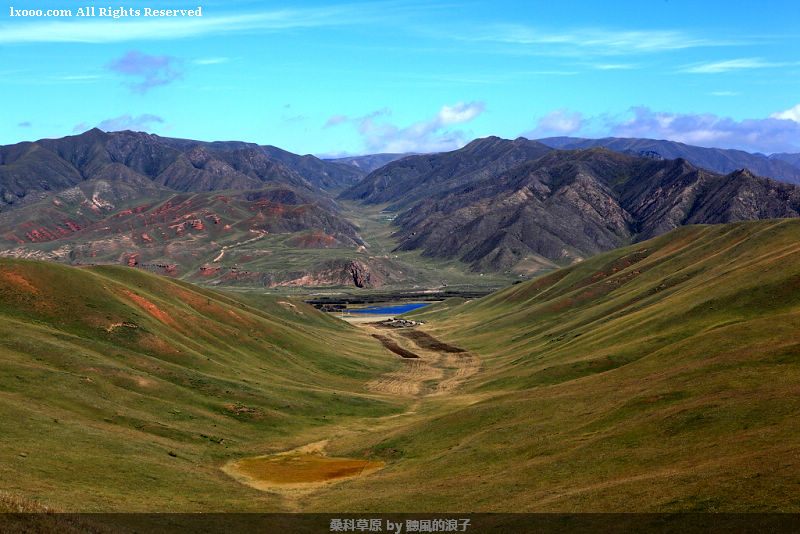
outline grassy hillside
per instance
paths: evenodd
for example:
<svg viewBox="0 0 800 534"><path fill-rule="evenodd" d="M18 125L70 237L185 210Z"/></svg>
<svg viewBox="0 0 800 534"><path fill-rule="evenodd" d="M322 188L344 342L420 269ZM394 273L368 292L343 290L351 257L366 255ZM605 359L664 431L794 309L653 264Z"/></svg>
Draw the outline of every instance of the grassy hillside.
<svg viewBox="0 0 800 534"><path fill-rule="evenodd" d="M328 428L356 418L392 414L402 409L402 402L365 395L364 382L392 368L393 359L377 342L299 302L253 295L244 300L132 269L116 267L77 268L39 262L3 259L0 263L0 448L2 489L20 497L73 510L146 510L151 511L280 510L280 498L242 486L218 470L230 458L283 450L306 442Z"/></svg>
<svg viewBox="0 0 800 534"><path fill-rule="evenodd" d="M416 512L800 511L800 219L684 227L649 241L601 255L477 300L453 299L412 314L427 324L415 330L363 326L363 332L296 302L254 294L234 297L130 269L106 267L78 269L52 264L6 260L0 262L0 476L7 500L70 510ZM282 466L323 448L330 460L374 460L387 465L371 474L333 485L291 490L239 483L219 469L234 459ZM401 358L380 344L409 350L416 358ZM253 458L292 449L295 456Z"/></svg>
<svg viewBox="0 0 800 534"><path fill-rule="evenodd" d="M449 409L359 441L339 443L342 451L392 451L393 464L356 486L344 486L335 495L321 494L307 500L308 506L345 509L348 502L359 502L365 509L407 511L800 511L800 316L800 220L779 220L681 228L653 240L604 254L476 301L408 314L425 321L429 331L482 357L482 368Z"/></svg>

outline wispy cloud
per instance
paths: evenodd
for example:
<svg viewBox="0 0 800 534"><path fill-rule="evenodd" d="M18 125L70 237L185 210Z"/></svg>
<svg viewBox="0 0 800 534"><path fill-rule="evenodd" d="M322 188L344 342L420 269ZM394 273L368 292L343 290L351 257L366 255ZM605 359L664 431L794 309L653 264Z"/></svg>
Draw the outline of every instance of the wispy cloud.
<svg viewBox="0 0 800 534"><path fill-rule="evenodd" d="M180 78L181 74L176 67L178 60L173 57L165 55L148 55L136 50L131 50L122 57L109 63L106 68L124 75L139 78L138 82L129 83L128 85L134 92L145 93L151 88L168 84Z"/></svg>
<svg viewBox="0 0 800 534"><path fill-rule="evenodd" d="M139 40L168 40L251 31L277 31L300 28L357 24L388 15L389 2L377 2L368 4L346 4L335 6L283 9L234 14L221 14L205 9L200 17L183 17L166 19L145 17L130 20L38 21L27 23L17 22L0 25L0 44L19 43L62 42L106 43Z"/></svg>
<svg viewBox="0 0 800 534"><path fill-rule="evenodd" d="M630 70L640 68L636 65L632 64L597 64L592 66L593 68L599 70Z"/></svg>
<svg viewBox="0 0 800 534"><path fill-rule="evenodd" d="M31 127L32 125L33 124L29 121L25 121L17 124L18 127Z"/></svg>
<svg viewBox="0 0 800 534"><path fill-rule="evenodd" d="M350 120L347 116L339 114L334 114L336 115L331 116L322 128L324 129L341 124L348 122Z"/></svg>
<svg viewBox="0 0 800 534"><path fill-rule="evenodd" d="M191 62L198 65L206 65L219 64L224 63L230 61L230 58L224 57L217 57L213 58L206 58L196 59Z"/></svg>
<svg viewBox="0 0 800 534"><path fill-rule="evenodd" d="M350 118L343 115L335 115L329 118L323 128L327 128L349 123L354 125L363 139L365 150L369 153L387 152L394 153L419 152L438 152L456 149L464 146L469 139L463 131L450 131L448 127L469 122L485 111L485 104L481 102L459 102L454 105L443 105L434 117L427 120L419 121L405 128L400 128L381 119L392 114L386 107L361 117Z"/></svg>
<svg viewBox="0 0 800 534"><path fill-rule="evenodd" d="M730 60L707 63L695 64L685 66L680 72L688 73L711 74L750 69L768 68L786 66L786 63L781 63L767 62L760 58L740 58Z"/></svg>
<svg viewBox="0 0 800 534"><path fill-rule="evenodd" d="M151 131L153 123L162 123L165 121L161 117L151 114L142 114L135 118L129 114L125 114L118 117L104 120L99 123L96 127L104 131L110 132L123 130L146 131ZM82 132L90 129L89 124L84 122L77 125L73 128L73 132Z"/></svg>
<svg viewBox="0 0 800 534"><path fill-rule="evenodd" d="M685 32L676 30L613 30L597 28L585 28L559 32L517 24L488 25L484 30L454 36L460 39L470 41L485 41L520 45L534 48L536 52L544 54L585 56L624 55L662 52L701 47L718 46L731 43L711 40L707 38L693 36Z"/></svg>

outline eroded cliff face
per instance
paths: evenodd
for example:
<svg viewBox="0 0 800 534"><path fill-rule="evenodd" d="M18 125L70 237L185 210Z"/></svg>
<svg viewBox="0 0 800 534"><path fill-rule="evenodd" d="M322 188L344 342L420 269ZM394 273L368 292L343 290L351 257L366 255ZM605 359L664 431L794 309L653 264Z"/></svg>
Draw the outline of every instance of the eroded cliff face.
<svg viewBox="0 0 800 534"><path fill-rule="evenodd" d="M197 271L188 276L189 280L201 280L204 284L225 286L280 287L348 286L362 288L379 288L394 284L409 284L418 279L419 273L386 257L365 257L357 259L345 257L316 263L303 270L279 270L238 266L224 266L211 264L200 266Z"/></svg>
<svg viewBox="0 0 800 534"><path fill-rule="evenodd" d="M369 287L373 287L372 280L372 274L370 270L366 265L359 261L351 261L347 266L347 270L351 275L355 286L360 288Z"/></svg>

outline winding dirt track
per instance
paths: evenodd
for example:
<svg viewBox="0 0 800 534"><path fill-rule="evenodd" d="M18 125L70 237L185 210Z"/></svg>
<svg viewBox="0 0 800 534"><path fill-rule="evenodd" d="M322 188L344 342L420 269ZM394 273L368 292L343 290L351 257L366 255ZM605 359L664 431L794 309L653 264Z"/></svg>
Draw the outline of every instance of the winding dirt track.
<svg viewBox="0 0 800 534"><path fill-rule="evenodd" d="M480 370L481 363L479 358L459 348L440 342L428 334L408 335L418 330L410 331L406 329L383 328L370 324L361 324L367 333L389 339L392 343L416 355L420 358L399 358L403 367L399 370L383 375L368 383L366 387L372 391L408 396L425 396L446 394L455 390L470 377Z"/></svg>
<svg viewBox="0 0 800 534"><path fill-rule="evenodd" d="M381 376L366 384L366 388L377 393L411 397L417 399L406 412L370 420L369 428L374 430L377 424L393 425L389 421L415 414L417 407L425 397L451 394L468 379L480 370L481 362L479 358L458 347L441 342L417 327L413 329L405 328L399 329L380 327L375 323L367 323L357 320L357 324L383 344L387 351L393 355L401 366L399 370ZM251 458L232 460L223 466L222 470L237 481L259 490L282 496L284 509L291 512L303 512L302 499L305 495L336 483L367 475L383 467L383 462L368 462L355 477L341 476L334 479L320 481L292 480L267 480L242 467L261 459L270 468L269 462L278 463L283 456L291 460L310 462L365 461L346 458L327 458L325 450L329 440L325 439L280 453ZM366 428L340 429L338 436L363 432ZM309 469L297 471L298 477ZM292 473L286 468L282 476Z"/></svg>

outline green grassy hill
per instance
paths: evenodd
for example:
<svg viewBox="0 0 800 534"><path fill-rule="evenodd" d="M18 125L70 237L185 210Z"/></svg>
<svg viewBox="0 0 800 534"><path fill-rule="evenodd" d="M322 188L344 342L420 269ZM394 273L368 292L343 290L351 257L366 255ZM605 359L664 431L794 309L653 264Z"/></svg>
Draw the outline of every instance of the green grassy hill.
<svg viewBox="0 0 800 534"><path fill-rule="evenodd" d="M218 469L228 459L281 450L302 444L323 430L356 418L392 414L402 409L402 402L365 395L363 382L392 368L393 359L380 345L341 321L332 319L301 303L256 295L233 297L133 269L117 267L74 268L50 263L3 259L0 263L0 446L2 490L69 510L173 511L252 510L283 510L279 497L241 486Z"/></svg>
<svg viewBox="0 0 800 534"><path fill-rule="evenodd" d="M368 510L423 511L800 511L800 270L800 220L779 220L681 228L652 240L605 254L472 302L444 304L408 315L426 321L429 331L482 357L483 367L461 395L461 405L361 441L340 444L343 450L393 451L394 463L361 484L343 487L335 496L322 494L308 501L309 506L347 509L343 503L358 502Z"/></svg>
<svg viewBox="0 0 800 534"><path fill-rule="evenodd" d="M403 361L373 338L378 328L359 330L296 302L254 294L232 296L122 267L79 268L3 259L0 263L0 487L14 499L72 510L414 512L800 511L800 220L772 220L683 228L637 245L609 252L477 300L452 299L410 315L426 322L422 332L384 329L378 334L421 357ZM322 440L328 457L380 460L387 466L365 477L297 492L261 491L237 482L219 469L228 461L286 450Z"/></svg>

